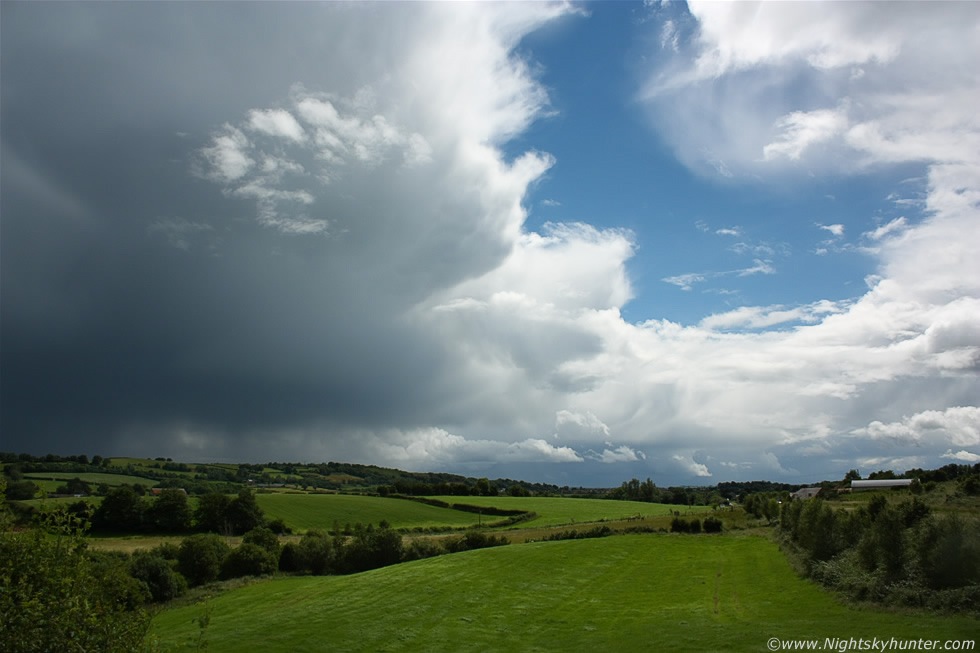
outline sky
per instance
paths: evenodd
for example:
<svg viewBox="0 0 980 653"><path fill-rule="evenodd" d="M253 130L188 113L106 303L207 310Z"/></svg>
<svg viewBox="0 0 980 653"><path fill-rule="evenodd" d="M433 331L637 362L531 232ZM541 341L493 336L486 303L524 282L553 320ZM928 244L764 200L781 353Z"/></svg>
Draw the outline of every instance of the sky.
<svg viewBox="0 0 980 653"><path fill-rule="evenodd" d="M664 486L761 479L801 484L868 472L980 462L980 24L980 3L706 3L166 3L1 3L0 25L0 451L166 457L193 462L336 461L579 486L611 487L636 476Z"/></svg>

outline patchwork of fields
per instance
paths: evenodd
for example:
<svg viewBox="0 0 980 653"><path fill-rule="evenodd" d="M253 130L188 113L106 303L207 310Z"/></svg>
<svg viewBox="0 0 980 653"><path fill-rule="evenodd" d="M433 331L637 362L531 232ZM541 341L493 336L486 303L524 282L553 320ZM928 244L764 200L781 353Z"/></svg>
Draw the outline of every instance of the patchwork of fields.
<svg viewBox="0 0 980 653"><path fill-rule="evenodd" d="M280 578L229 591L213 599L210 624L205 635L210 651L236 651L244 647L265 651L321 650L348 651L523 651L690 650L763 651L769 638L890 638L959 639L977 637L978 621L965 617L954 618L856 610L837 603L833 596L797 576L773 543L759 537L635 535L600 539L526 544L442 556L349 576ZM162 612L154 621L154 632L164 646L181 646L197 638L199 628L193 619L202 613L202 606L191 605Z"/></svg>
<svg viewBox="0 0 980 653"><path fill-rule="evenodd" d="M384 519L395 529L464 528L501 521L505 517L444 508L404 499L351 495L324 494L270 493L256 495L259 504L269 519L282 518L293 530L302 531L312 528L332 530L336 521L342 527L348 523L377 524ZM520 524L521 528L535 528L627 519L639 515L644 517L666 515L674 511L688 511L688 507L634 502L546 497L446 497L431 497L452 504L464 504L536 513L534 518ZM694 509L703 511L709 509L701 506Z"/></svg>

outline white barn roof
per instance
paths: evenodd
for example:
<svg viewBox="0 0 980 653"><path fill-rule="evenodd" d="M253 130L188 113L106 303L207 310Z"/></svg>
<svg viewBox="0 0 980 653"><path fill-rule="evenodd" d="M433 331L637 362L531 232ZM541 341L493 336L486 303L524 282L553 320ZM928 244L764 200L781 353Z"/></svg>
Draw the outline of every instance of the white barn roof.
<svg viewBox="0 0 980 653"><path fill-rule="evenodd" d="M852 480L851 485L852 489L864 489L890 487L899 487L908 486L912 483L912 479L883 479L879 480Z"/></svg>

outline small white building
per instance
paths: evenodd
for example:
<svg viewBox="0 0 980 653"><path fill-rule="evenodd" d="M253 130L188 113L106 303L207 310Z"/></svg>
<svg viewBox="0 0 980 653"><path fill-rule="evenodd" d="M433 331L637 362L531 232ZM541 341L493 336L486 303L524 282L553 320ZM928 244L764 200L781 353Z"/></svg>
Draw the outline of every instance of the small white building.
<svg viewBox="0 0 980 653"><path fill-rule="evenodd" d="M877 489L895 487L909 487L912 483L914 479L881 479L877 480L851 480L851 487L853 490L866 489Z"/></svg>

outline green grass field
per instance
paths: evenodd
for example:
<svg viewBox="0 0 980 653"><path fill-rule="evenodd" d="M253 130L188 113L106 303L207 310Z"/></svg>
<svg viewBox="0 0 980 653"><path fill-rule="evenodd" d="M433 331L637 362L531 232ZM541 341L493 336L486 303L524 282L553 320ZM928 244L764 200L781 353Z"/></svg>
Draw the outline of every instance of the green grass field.
<svg viewBox="0 0 980 653"><path fill-rule="evenodd" d="M591 522L621 520L638 515L645 517L668 515L671 511L678 511L682 514L709 511L710 507L702 506L693 507L626 501L613 501L597 499L576 499L553 497L469 497L439 496L434 498L453 504L459 503L473 505L494 507L511 510L534 511L539 516L531 521L520 523L519 528L581 524ZM491 521L500 518L490 517Z"/></svg>
<svg viewBox="0 0 980 653"><path fill-rule="evenodd" d="M41 472L24 474L24 478L35 482L42 480L47 483L43 488L51 492L66 481L77 477L93 486L103 483L112 486L116 486L124 484L140 484L148 486L152 486L158 482L151 479L136 476L102 473ZM47 484L51 485L50 489Z"/></svg>
<svg viewBox="0 0 980 653"><path fill-rule="evenodd" d="M637 535L588 540L525 544L442 556L350 576L285 578L262 582L223 593L211 600L210 624L205 634L210 652L235 651L244 648L266 651L320 650L345 651L609 651L618 650L765 651L768 638L899 638L950 639L975 638L980 630L977 620L859 610L841 605L829 594L796 576L774 544L758 537ZM153 632L165 647L181 647L198 636L199 626L192 620L202 614L202 606L192 605L163 611L155 618Z"/></svg>
<svg viewBox="0 0 980 653"><path fill-rule="evenodd" d="M478 515L424 504L401 499L351 495L274 493L255 495L267 519L282 518L288 526L297 531L304 531L311 528L332 530L336 521L342 527L348 523L376 524L386 519L393 528L439 528L443 527L462 528L477 524L480 519Z"/></svg>

